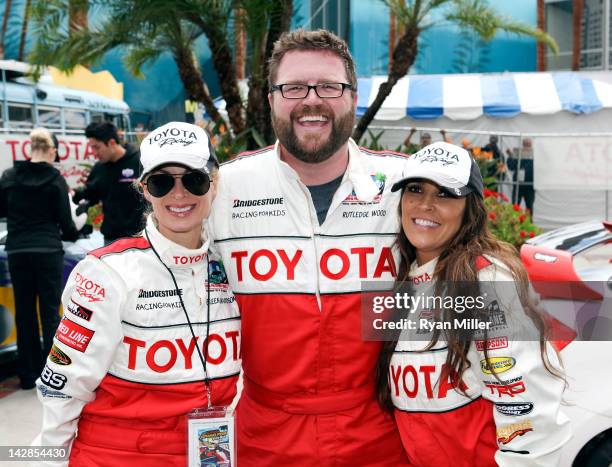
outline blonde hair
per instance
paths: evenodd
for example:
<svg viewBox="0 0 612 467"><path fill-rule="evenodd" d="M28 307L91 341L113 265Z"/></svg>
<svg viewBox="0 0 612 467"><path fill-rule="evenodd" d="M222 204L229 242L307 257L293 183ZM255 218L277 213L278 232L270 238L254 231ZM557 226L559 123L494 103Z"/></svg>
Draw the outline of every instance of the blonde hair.
<svg viewBox="0 0 612 467"><path fill-rule="evenodd" d="M51 134L47 129L43 128L35 128L30 132L31 150L34 151L40 151L44 152L50 149L55 147Z"/></svg>

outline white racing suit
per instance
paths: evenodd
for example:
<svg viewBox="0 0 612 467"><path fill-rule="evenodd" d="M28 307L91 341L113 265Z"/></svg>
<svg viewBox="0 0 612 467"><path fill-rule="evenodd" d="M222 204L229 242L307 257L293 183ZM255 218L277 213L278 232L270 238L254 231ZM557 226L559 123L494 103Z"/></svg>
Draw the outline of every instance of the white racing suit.
<svg viewBox="0 0 612 467"><path fill-rule="evenodd" d="M440 375L447 356L446 343L441 339L432 349L424 350L432 337L425 325L409 340L403 340L401 335L390 363L389 380L396 418L404 446L412 464L424 467L433 465L445 467L496 466L533 466L550 467L558 464L561 449L571 436L569 420L560 410L565 380L554 376L544 367L540 351L540 341L533 338L539 334L524 311L515 288L512 274L504 265L492 258L479 257L477 263L482 296L487 283L495 283L496 296L485 299L490 323L487 340L472 340L467 356L469 364L460 383L451 371L443 380ZM409 273L415 297L433 295L433 279L437 258L419 267L414 262ZM420 319L431 320L432 311L421 307L411 314L413 323L420 323ZM558 357L547 343L548 358L555 368L560 368ZM483 353L486 345L488 361Z"/></svg>
<svg viewBox="0 0 612 467"><path fill-rule="evenodd" d="M33 445L71 447L70 466L186 466L186 414L193 409L208 406L204 369L196 345L205 357L213 405L229 405L236 393L236 384L240 369L240 316L221 263L209 255L209 242L194 250L184 248L162 237L149 218L145 231L151 242L144 236L122 239L90 253L72 270L62 297L64 316L54 339L54 345L37 385L39 399L43 405L43 427ZM178 291L168 271L156 256L151 244L176 277ZM192 336L180 299L188 312L196 340Z"/></svg>
<svg viewBox="0 0 612 467"><path fill-rule="evenodd" d="M398 214L399 194L389 190L400 173L406 156L386 152L378 153L359 148L350 139L348 167L334 196L323 224L319 224L310 192L293 169L279 158L278 146L239 157L221 167L219 186L212 217L213 237L227 270L228 278L241 309L243 332L244 389L237 409L238 458L241 466L387 466L404 464L405 458L393 419L379 407L374 394L374 370L382 342L365 342L361 334L362 283L366 281L392 288L396 273L392 246L399 229Z"/></svg>

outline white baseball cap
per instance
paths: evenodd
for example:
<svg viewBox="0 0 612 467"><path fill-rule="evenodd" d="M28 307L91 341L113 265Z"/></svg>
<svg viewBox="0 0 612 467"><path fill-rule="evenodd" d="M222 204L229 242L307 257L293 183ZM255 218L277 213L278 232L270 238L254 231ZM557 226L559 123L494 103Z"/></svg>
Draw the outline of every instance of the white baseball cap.
<svg viewBox="0 0 612 467"><path fill-rule="evenodd" d="M479 167L468 151L458 146L444 142L436 142L423 148L407 159L402 171L402 179L396 182L392 187L391 191L397 191L404 188L409 181L415 179L423 179L431 181L437 184L452 196L457 197L463 197L472 192L477 193L482 197L484 185Z"/></svg>
<svg viewBox="0 0 612 467"><path fill-rule="evenodd" d="M177 164L208 173L214 167L219 167L210 139L205 131L199 126L183 122L170 122L154 130L141 142L140 149L141 156L140 161L143 167L141 178L159 166L170 164Z"/></svg>

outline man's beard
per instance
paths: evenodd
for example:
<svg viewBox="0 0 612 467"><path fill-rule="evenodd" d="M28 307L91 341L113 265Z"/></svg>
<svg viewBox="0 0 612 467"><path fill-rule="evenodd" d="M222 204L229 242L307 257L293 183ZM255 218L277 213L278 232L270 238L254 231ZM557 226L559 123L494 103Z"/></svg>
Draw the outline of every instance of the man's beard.
<svg viewBox="0 0 612 467"><path fill-rule="evenodd" d="M350 137L354 126L355 116L354 103L347 112L336 119L332 118L333 114L325 110L325 106L303 106L299 111L295 110L291 113L289 120L278 118L272 110L272 122L275 133L281 145L293 156L306 163L320 163L330 158ZM303 144L298 138L293 128L293 121L297 122L298 117L321 115L328 116L331 122L331 132L325 141L319 133L307 137L306 143L316 140L315 144Z"/></svg>

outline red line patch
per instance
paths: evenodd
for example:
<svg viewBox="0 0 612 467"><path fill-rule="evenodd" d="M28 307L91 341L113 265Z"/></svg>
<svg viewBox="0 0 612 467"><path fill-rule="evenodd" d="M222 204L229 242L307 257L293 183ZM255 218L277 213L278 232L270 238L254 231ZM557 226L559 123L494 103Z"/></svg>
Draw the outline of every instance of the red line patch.
<svg viewBox="0 0 612 467"><path fill-rule="evenodd" d="M56 332L55 337L64 344L80 352L85 352L95 332L84 327L64 317L61 321Z"/></svg>

